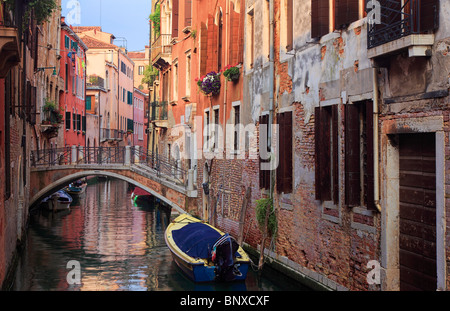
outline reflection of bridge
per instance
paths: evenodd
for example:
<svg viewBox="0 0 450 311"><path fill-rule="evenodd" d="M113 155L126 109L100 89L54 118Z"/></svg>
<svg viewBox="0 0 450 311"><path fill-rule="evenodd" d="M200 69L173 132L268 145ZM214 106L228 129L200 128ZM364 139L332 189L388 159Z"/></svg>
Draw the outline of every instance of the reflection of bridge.
<svg viewBox="0 0 450 311"><path fill-rule="evenodd" d="M179 161L172 160L162 155L149 153L145 150L141 150L138 146L112 147L81 147L73 146L64 148L34 151L30 155L31 168L30 207L38 203L45 197L74 181L87 176L107 176L124 180L145 190L157 197L179 211L183 213L185 209L194 204L198 193L194 188L192 171L187 171L182 168Z"/></svg>

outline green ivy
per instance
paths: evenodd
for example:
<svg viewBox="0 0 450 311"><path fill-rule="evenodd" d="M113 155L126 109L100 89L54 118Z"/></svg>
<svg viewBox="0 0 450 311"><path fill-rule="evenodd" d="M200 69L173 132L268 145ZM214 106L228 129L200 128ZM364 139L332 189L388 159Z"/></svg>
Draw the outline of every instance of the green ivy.
<svg viewBox="0 0 450 311"><path fill-rule="evenodd" d="M155 38L159 37L160 35L160 28L161 24L160 19L160 6L161 5L157 4L155 10L149 17L153 24Z"/></svg>
<svg viewBox="0 0 450 311"><path fill-rule="evenodd" d="M267 209L269 209L269 217L268 221L267 230L268 236L273 236L276 234L277 228L277 221L274 209L273 208L273 199L271 198L261 198L263 199L256 200L256 215L257 221L261 230L264 231L265 221L266 217Z"/></svg>
<svg viewBox="0 0 450 311"><path fill-rule="evenodd" d="M26 6L25 11L23 17L23 25L24 27L28 26L28 22L31 16L36 20L37 24L41 24L49 19L53 11L60 8L57 4L55 0L30 0ZM10 10L15 10L15 0L3 0L6 4L7 8Z"/></svg>

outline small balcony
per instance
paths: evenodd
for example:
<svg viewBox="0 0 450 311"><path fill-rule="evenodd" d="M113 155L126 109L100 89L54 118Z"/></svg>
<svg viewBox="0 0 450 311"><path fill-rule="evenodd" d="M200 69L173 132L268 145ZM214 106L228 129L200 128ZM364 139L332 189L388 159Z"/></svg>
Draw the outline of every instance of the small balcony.
<svg viewBox="0 0 450 311"><path fill-rule="evenodd" d="M173 37L169 34L162 34L152 43L151 50L151 57L152 65L159 70L161 70L169 66L171 61L172 45L171 41Z"/></svg>
<svg viewBox="0 0 450 311"><path fill-rule="evenodd" d="M123 140L119 132L120 131L116 129L102 128L100 129L101 137L101 142L109 141L111 142L115 141L119 141Z"/></svg>
<svg viewBox="0 0 450 311"><path fill-rule="evenodd" d="M42 121L41 120L40 129L41 133L47 136L47 138L51 138L59 136L58 135L58 131L61 126L61 121L62 123L63 118L62 114L59 111L55 110L44 110L44 117Z"/></svg>
<svg viewBox="0 0 450 311"><path fill-rule="evenodd" d="M368 32L368 58L374 58L391 54L397 54L403 51L407 50L410 57L421 56L431 56L431 47L434 43L434 32L439 26L439 0L379 0L380 5L379 12L379 17L376 12L373 20L369 19ZM375 12L378 8L374 8Z"/></svg>
<svg viewBox="0 0 450 311"><path fill-rule="evenodd" d="M156 125L154 126L166 128L168 127L168 103L169 102L166 101L162 102L153 102L149 105L151 105L151 116L150 121Z"/></svg>
<svg viewBox="0 0 450 311"><path fill-rule="evenodd" d="M15 12L8 10L6 3L2 1L0 3L0 78L5 78L10 69L15 66L20 62L20 41L18 28L21 23L21 17L18 13L20 9L16 9ZM16 1L15 6L18 8L22 8L20 1Z"/></svg>

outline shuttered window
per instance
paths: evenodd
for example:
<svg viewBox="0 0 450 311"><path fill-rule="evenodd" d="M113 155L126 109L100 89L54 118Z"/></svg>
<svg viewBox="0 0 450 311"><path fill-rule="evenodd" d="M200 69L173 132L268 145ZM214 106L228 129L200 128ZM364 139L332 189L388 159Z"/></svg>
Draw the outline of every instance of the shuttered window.
<svg viewBox="0 0 450 311"><path fill-rule="evenodd" d="M87 110L91 110L92 102L92 96L86 96L86 105L85 109Z"/></svg>
<svg viewBox="0 0 450 311"><path fill-rule="evenodd" d="M69 130L71 126L71 113L70 111L66 111L65 114L65 126L66 130Z"/></svg>
<svg viewBox="0 0 450 311"><path fill-rule="evenodd" d="M230 25L231 29L230 34L230 44L229 54L230 64L235 64L242 61L240 59L241 47L243 36L241 32L241 22L240 24L241 15L234 10L234 5L231 1L231 11L230 16L231 21Z"/></svg>
<svg viewBox="0 0 450 311"><path fill-rule="evenodd" d="M432 31L437 29L439 25L439 0L422 0L420 3L420 32Z"/></svg>
<svg viewBox="0 0 450 311"><path fill-rule="evenodd" d="M316 163L315 176L316 181L315 183L316 199L323 201L333 201L338 204L339 194L339 172L338 153L338 108L337 104L332 106L322 107L315 107L315 165Z"/></svg>
<svg viewBox="0 0 450 311"><path fill-rule="evenodd" d="M82 116L82 131L85 132L86 132L86 116L84 116L86 115Z"/></svg>
<svg viewBox="0 0 450 311"><path fill-rule="evenodd" d="M207 71L207 57L208 37L208 30L206 24L202 22L201 24L200 33L200 76L202 76L206 75Z"/></svg>
<svg viewBox="0 0 450 311"><path fill-rule="evenodd" d="M329 0L311 0L311 37L314 38L321 37L329 32Z"/></svg>
<svg viewBox="0 0 450 311"><path fill-rule="evenodd" d="M269 170L261 169L262 165L269 162L271 160L269 159L262 159L261 156L261 149L260 151L259 163L260 165L259 174L259 178L260 188L263 189L269 189L270 187L270 175L271 171ZM269 121L269 115L262 115L264 116L260 116L259 123L260 121L259 127L259 144L260 148L261 148L263 140L267 142L269 126L268 127ZM269 150L266 143L267 150L266 148L268 154ZM265 125L265 129L264 127L263 125Z"/></svg>
<svg viewBox="0 0 450 311"><path fill-rule="evenodd" d="M359 103L346 105L345 114L345 204L349 206L365 206L369 209L374 209L374 195L373 188L374 184L373 137L373 105L372 101L368 101Z"/></svg>
<svg viewBox="0 0 450 311"><path fill-rule="evenodd" d="M191 26L192 24L192 0L185 0L185 27Z"/></svg>
<svg viewBox="0 0 450 311"><path fill-rule="evenodd" d="M345 28L351 23L359 19L359 0L335 0L335 28L338 29Z"/></svg>
<svg viewBox="0 0 450 311"><path fill-rule="evenodd" d="M173 0L172 3L172 38L176 38L178 37L179 25L179 0Z"/></svg>
<svg viewBox="0 0 450 311"><path fill-rule="evenodd" d="M290 52L293 48L293 23L294 13L293 4L293 0L285 0L287 1L286 6L286 28L287 26L286 33L287 37L286 46L286 50Z"/></svg>
<svg viewBox="0 0 450 311"><path fill-rule="evenodd" d="M279 143L279 161L277 169L277 181L277 188L276 186L278 192L291 193L292 191L292 172L293 168L292 163L292 112L286 112L277 114L277 120L279 135L278 141Z"/></svg>

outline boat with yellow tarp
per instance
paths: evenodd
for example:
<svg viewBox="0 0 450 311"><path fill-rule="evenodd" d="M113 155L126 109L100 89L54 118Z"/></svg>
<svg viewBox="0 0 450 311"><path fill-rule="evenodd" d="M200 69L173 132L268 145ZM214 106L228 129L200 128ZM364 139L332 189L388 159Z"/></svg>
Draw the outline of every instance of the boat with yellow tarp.
<svg viewBox="0 0 450 311"><path fill-rule="evenodd" d="M249 257L232 236L202 221L187 214L182 214L175 219L167 228L165 232L165 240L167 245L171 251L174 261L189 278L196 282L229 281L245 280L250 263Z"/></svg>

